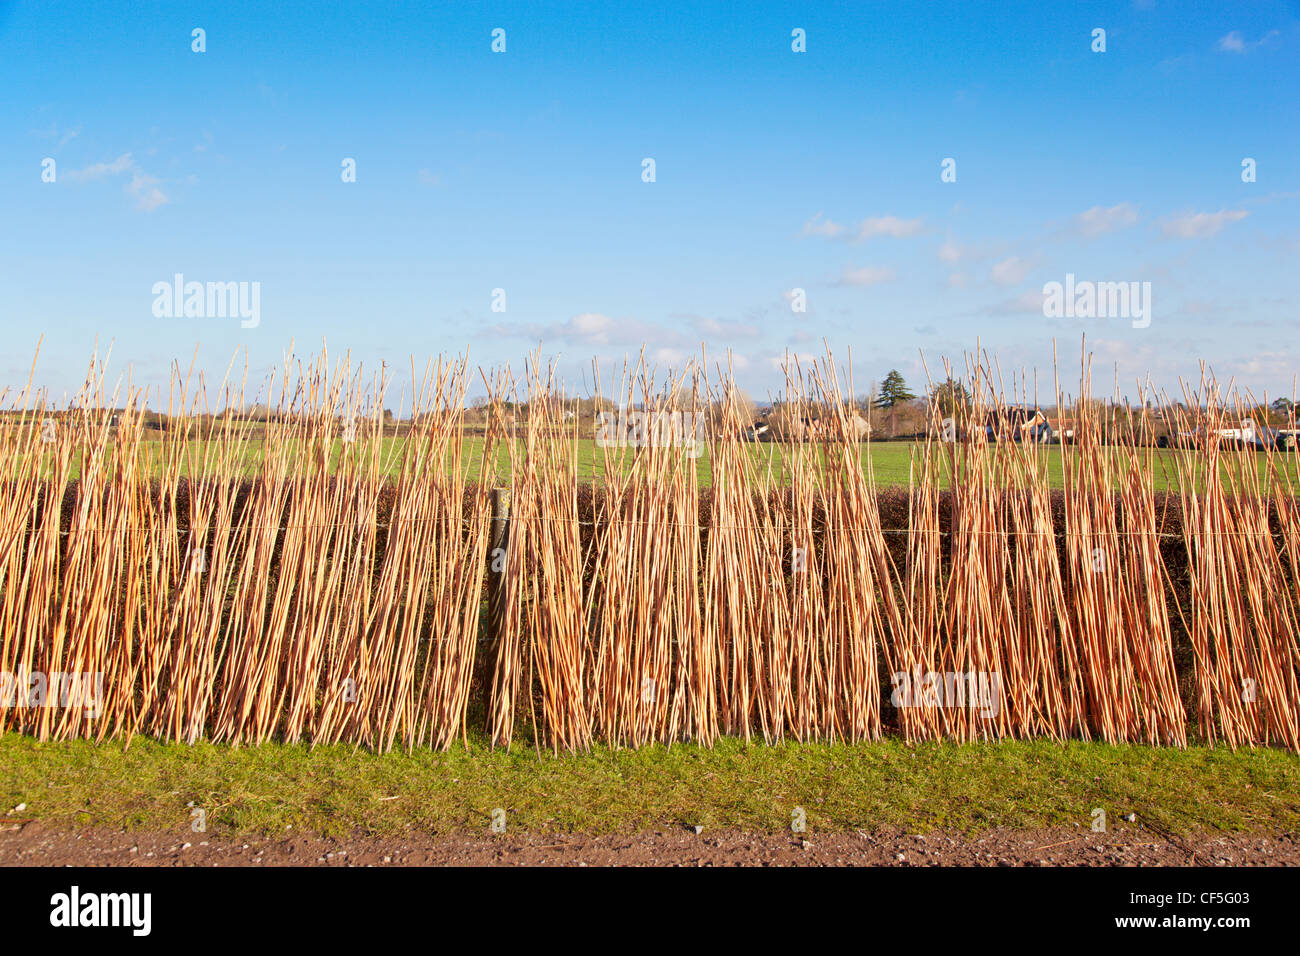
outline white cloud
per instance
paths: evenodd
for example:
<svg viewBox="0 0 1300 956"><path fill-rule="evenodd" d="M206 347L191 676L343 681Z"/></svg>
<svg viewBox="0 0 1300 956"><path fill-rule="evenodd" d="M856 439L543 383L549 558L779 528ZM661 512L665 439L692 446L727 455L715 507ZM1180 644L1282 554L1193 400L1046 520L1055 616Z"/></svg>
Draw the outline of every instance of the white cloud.
<svg viewBox="0 0 1300 956"><path fill-rule="evenodd" d="M131 154L127 153L108 163L97 163L80 170L73 170L63 174L65 178L74 182L82 183L95 181L125 172L134 167L134 161Z"/></svg>
<svg viewBox="0 0 1300 956"><path fill-rule="evenodd" d="M950 234L938 249L938 257L940 261L948 265L953 266L964 263L986 260L1000 254L1005 251L1006 243L993 241L985 241L969 244L964 244L957 241Z"/></svg>
<svg viewBox="0 0 1300 956"><path fill-rule="evenodd" d="M672 367L681 367L692 361L692 357L682 350L668 347L661 347L652 351L649 356L652 365L664 365Z"/></svg>
<svg viewBox="0 0 1300 956"><path fill-rule="evenodd" d="M617 328L616 321L606 315L595 313L582 313L572 317L568 322L552 327L554 337L562 338L590 345L608 345Z"/></svg>
<svg viewBox="0 0 1300 956"><path fill-rule="evenodd" d="M804 224L801 233L802 237L815 236L821 236L827 238L836 238L844 232L845 227L828 219L823 219L823 213L819 211Z"/></svg>
<svg viewBox="0 0 1300 956"><path fill-rule="evenodd" d="M1074 222L1076 230L1085 237L1092 238L1137 224L1138 219L1137 206L1127 202L1122 202L1112 207L1095 206L1076 216Z"/></svg>
<svg viewBox="0 0 1300 956"><path fill-rule="evenodd" d="M741 338L752 338L760 335L757 327L751 324L740 322L726 322L704 317L698 317L691 320L692 327L702 334L708 336L734 339Z"/></svg>
<svg viewBox="0 0 1300 956"><path fill-rule="evenodd" d="M1293 352L1274 350L1261 350L1250 355L1250 357L1237 360L1237 368L1244 377L1254 378L1265 375L1269 375L1285 380L1286 375L1294 375L1295 357Z"/></svg>
<svg viewBox="0 0 1300 956"><path fill-rule="evenodd" d="M803 368L816 367L821 358L816 353L789 351L780 353L769 353L765 356L765 360L772 369L778 372L783 372L784 368L788 366L792 373L797 364Z"/></svg>
<svg viewBox="0 0 1300 956"><path fill-rule="evenodd" d="M607 346L618 329L618 323L607 316L596 313L581 313L564 322L545 325L534 323L501 323L488 328L487 333L496 336L514 336L542 340L560 340L594 346Z"/></svg>
<svg viewBox="0 0 1300 956"><path fill-rule="evenodd" d="M891 280L895 277L894 271L887 267L877 267L867 266L856 270L846 268L841 278L841 284L853 286L864 287Z"/></svg>
<svg viewBox="0 0 1300 956"><path fill-rule="evenodd" d="M1245 44L1243 35L1238 31L1232 31L1219 39L1215 47L1221 52L1231 52L1240 53L1245 51Z"/></svg>
<svg viewBox="0 0 1300 956"><path fill-rule="evenodd" d="M440 174L432 173L428 168L421 168L417 173L418 182L422 185L437 187L443 185Z"/></svg>
<svg viewBox="0 0 1300 956"><path fill-rule="evenodd" d="M880 236L886 236L894 238L904 238L916 235L922 231L924 224L921 218L905 220L889 215L865 219L858 225L857 237L859 241Z"/></svg>
<svg viewBox="0 0 1300 956"><path fill-rule="evenodd" d="M1280 35L1279 31L1275 29L1266 33L1256 42L1247 41L1240 31L1232 31L1220 38L1214 46L1220 52L1238 54L1244 54L1265 45L1274 38Z"/></svg>
<svg viewBox="0 0 1300 956"><path fill-rule="evenodd" d="M1030 264L1016 256L1011 256L993 265L990 275L993 281L1001 285L1009 286L1018 284L1024 280L1030 268Z"/></svg>
<svg viewBox="0 0 1300 956"><path fill-rule="evenodd" d="M171 201L159 187L161 181L141 170L131 154L127 153L110 162L94 164L81 170L74 170L64 174L71 181L79 183L88 183L130 172L131 179L124 189L134 200L136 208L142 211L150 212Z"/></svg>
<svg viewBox="0 0 1300 956"><path fill-rule="evenodd" d="M1167 237L1185 239L1195 239L1206 238L1216 235L1228 223L1239 221L1250 215L1246 210L1222 210L1215 213L1200 213L1190 214L1167 221L1162 224L1162 232Z"/></svg>
<svg viewBox="0 0 1300 956"><path fill-rule="evenodd" d="M903 219L890 215L863 219L852 230L840 223L824 218L821 211L802 225L801 237L818 236L830 239L847 238L855 242L859 242L878 237L905 238L919 234L924 228L923 218Z"/></svg>
<svg viewBox="0 0 1300 956"><path fill-rule="evenodd" d="M127 191L135 200L137 209L147 212L151 211L169 202L169 198L157 187L159 180L136 169L131 180L127 187Z"/></svg>
<svg viewBox="0 0 1300 956"><path fill-rule="evenodd" d="M56 123L52 123L48 129L32 131L34 134L42 138L48 138L57 140L57 147L63 147L77 137L80 132L80 127L72 128L64 128L61 133Z"/></svg>
<svg viewBox="0 0 1300 956"><path fill-rule="evenodd" d="M546 342L564 342L590 347L603 347L618 343L626 345L652 345L675 346L684 344L683 336L661 324L649 324L630 319L615 319L603 314L589 312L577 314L565 322L547 324L533 323L501 323L483 328L487 335L517 337Z"/></svg>
<svg viewBox="0 0 1300 956"><path fill-rule="evenodd" d="M998 302L988 307L985 312L992 315L1011 315L1029 313L1043 314L1043 307L1045 296L1041 290L1029 290L1011 299Z"/></svg>

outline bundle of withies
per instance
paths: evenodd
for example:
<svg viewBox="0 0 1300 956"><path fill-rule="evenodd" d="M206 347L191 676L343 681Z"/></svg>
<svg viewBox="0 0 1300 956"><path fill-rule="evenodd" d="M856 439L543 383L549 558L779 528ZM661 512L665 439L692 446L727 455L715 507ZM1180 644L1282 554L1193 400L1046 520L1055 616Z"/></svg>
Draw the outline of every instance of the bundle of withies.
<svg viewBox="0 0 1300 956"><path fill-rule="evenodd" d="M350 742L377 749L450 746L476 728L502 746L521 736L553 751L738 737L779 740L1075 738L1185 747L1189 740L1300 748L1299 533L1296 451L1247 447L1221 438L1241 399L1178 403L1056 402L1058 444L1005 440L1016 407L985 366L967 363L970 401L930 404L928 427L911 445L907 484L877 488L865 410L831 364L787 368L785 389L771 415L777 440L756 442L753 414L729 371L700 364L658 381L642 363L623 368L617 393L595 404L624 412L589 440L587 413L535 359L519 381L503 370L486 377L470 426L468 362L439 360L412 377L397 418L384 409L390 382L322 357L269 383L272 402L246 406L243 385L225 387L213 412L204 387L176 375L165 416L145 410L148 395L132 388L106 399L98 365L71 410L54 410L28 388L0 419L0 728L50 739L152 736L169 740ZM1157 451L1155 429L1190 437Z"/></svg>

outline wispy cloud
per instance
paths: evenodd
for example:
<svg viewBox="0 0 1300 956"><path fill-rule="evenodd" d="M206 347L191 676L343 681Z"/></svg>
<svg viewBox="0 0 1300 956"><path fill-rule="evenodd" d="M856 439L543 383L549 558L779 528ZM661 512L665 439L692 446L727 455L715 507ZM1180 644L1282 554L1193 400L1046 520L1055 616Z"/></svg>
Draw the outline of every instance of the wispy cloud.
<svg viewBox="0 0 1300 956"><path fill-rule="evenodd" d="M1172 74L1183 67L1194 63L1196 59L1196 55L1190 53L1162 59L1157 65L1159 70L1166 75Z"/></svg>
<svg viewBox="0 0 1300 956"><path fill-rule="evenodd" d="M610 317L599 313L581 313L574 316L566 322L548 327L548 337L595 346L604 346L610 344L619 331L619 323Z"/></svg>
<svg viewBox="0 0 1300 956"><path fill-rule="evenodd" d="M94 164L79 170L69 171L63 174L64 178L73 182L82 183L92 182L123 173L134 167L134 161L131 154L127 153L110 162Z"/></svg>
<svg viewBox="0 0 1300 956"><path fill-rule="evenodd" d="M1194 213L1168 220L1162 224L1162 232L1166 237L1184 239L1199 239L1214 236L1226 225L1246 218L1250 214L1245 210L1222 210L1214 213Z"/></svg>
<svg viewBox="0 0 1300 956"><path fill-rule="evenodd" d="M895 276L894 270L887 267L877 267L867 266L859 269L846 268L841 277L839 284L858 287L864 287L892 280Z"/></svg>
<svg viewBox="0 0 1300 956"><path fill-rule="evenodd" d="M1268 205L1275 202L1289 200L1300 199L1300 191L1274 191L1262 197L1242 200L1242 205Z"/></svg>
<svg viewBox="0 0 1300 956"><path fill-rule="evenodd" d="M857 238L863 240L879 236L886 236L894 238L904 238L916 235L922 231L924 224L922 218L910 219L903 219L890 215L865 219L858 225Z"/></svg>
<svg viewBox="0 0 1300 956"><path fill-rule="evenodd" d="M1016 285L1024 280L1030 268L1030 263L1016 256L1010 256L995 264L991 269L990 278L999 285L1009 286Z"/></svg>
<svg viewBox="0 0 1300 956"><path fill-rule="evenodd" d="M787 367L793 371L796 365L804 368L815 367L822 357L813 352L800 352L794 350L779 353L770 351L762 354L759 359L764 362L773 370L777 372L783 372Z"/></svg>
<svg viewBox="0 0 1300 956"><path fill-rule="evenodd" d="M1215 45L1216 50L1223 53L1245 54L1261 47L1280 35L1279 31L1275 29L1267 32L1258 40L1253 42L1246 40L1243 34L1239 31L1232 31L1220 38Z"/></svg>
<svg viewBox="0 0 1300 956"><path fill-rule="evenodd" d="M757 326L748 323L729 321L721 321L705 317L692 317L691 322L692 327L701 334L710 337L729 339L751 339L758 336L760 332Z"/></svg>
<svg viewBox="0 0 1300 956"><path fill-rule="evenodd" d="M659 324L649 324L630 319L616 319L600 313L589 312L577 314L565 322L547 324L533 323L501 323L485 329L488 335L518 337L545 342L559 342L591 347L603 347L618 343L634 345L643 344L682 345L685 341L680 334Z"/></svg>
<svg viewBox="0 0 1300 956"><path fill-rule="evenodd" d="M818 236L829 239L845 239L856 243L878 237L905 238L917 235L924 230L923 218L904 219L891 215L865 218L855 226L849 227L825 217L821 211L804 223L800 237Z"/></svg>
<svg viewBox="0 0 1300 956"><path fill-rule="evenodd" d="M999 301L987 307L984 312L990 315L1015 315L1031 313L1042 314L1045 297L1044 293L1040 290L1035 289L1026 291L1011 299Z"/></svg>
<svg viewBox="0 0 1300 956"><path fill-rule="evenodd" d="M72 128L64 128L61 132L57 124L53 123L46 129L34 131L35 135L43 138L56 140L56 147L60 148L66 145L78 136L80 132L80 127Z"/></svg>
<svg viewBox="0 0 1300 956"><path fill-rule="evenodd" d="M955 240L950 233L936 253L940 261L951 266L989 259L1005 251L1006 243L989 241L974 243L962 243Z"/></svg>
<svg viewBox="0 0 1300 956"><path fill-rule="evenodd" d="M826 238L836 238L845 232L845 227L828 219L823 219L823 213L819 211L804 224L801 233L801 237L818 236Z"/></svg>
<svg viewBox="0 0 1300 956"><path fill-rule="evenodd" d="M1249 357L1237 360L1237 368L1242 375L1253 379L1265 375L1282 378L1289 374L1294 374L1295 360L1293 353L1285 350L1262 350L1252 353Z"/></svg>
<svg viewBox="0 0 1300 956"><path fill-rule="evenodd" d="M1123 202L1111 207L1095 206L1074 217L1074 229L1084 237L1093 238L1137 224L1138 218L1137 206L1127 202Z"/></svg>
<svg viewBox="0 0 1300 956"><path fill-rule="evenodd" d="M135 199L137 209L148 212L168 203L170 200L158 187L159 180L136 169L126 191Z"/></svg>
<svg viewBox="0 0 1300 956"><path fill-rule="evenodd" d="M131 179L125 187L127 194L133 198L137 210L150 212L170 202L170 198L159 188L161 183L159 179L144 172L135 161L131 153L126 153L109 162L97 163L79 170L73 170L63 174L66 179L76 183L90 183L131 172Z"/></svg>

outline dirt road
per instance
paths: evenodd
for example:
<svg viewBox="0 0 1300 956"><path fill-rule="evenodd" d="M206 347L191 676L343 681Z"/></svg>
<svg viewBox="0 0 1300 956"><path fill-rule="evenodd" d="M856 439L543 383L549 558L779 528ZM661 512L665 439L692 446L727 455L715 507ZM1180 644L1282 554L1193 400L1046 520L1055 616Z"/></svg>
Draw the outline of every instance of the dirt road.
<svg viewBox="0 0 1300 956"><path fill-rule="evenodd" d="M179 831L127 832L93 829L72 830L34 822L0 825L0 866L30 865L183 866L321 866L553 865L706 866L871 865L904 866L965 865L969 866L1300 865L1300 836L1211 834L1183 839L1159 834L1134 824L1100 834L1080 829L1017 830L997 829L970 837L948 832L913 834L886 831L838 833L768 834L674 830L599 836L547 833L469 833L454 835L359 836L337 839L289 831L272 839Z"/></svg>

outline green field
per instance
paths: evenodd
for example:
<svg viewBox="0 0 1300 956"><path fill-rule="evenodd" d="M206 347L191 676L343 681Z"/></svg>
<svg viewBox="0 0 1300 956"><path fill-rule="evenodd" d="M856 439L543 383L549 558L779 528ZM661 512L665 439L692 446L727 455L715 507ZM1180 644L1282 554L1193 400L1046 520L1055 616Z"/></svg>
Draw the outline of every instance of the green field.
<svg viewBox="0 0 1300 956"><path fill-rule="evenodd" d="M192 806L205 808L210 831L270 835L291 827L327 835L394 834L410 828L436 833L487 829L493 808L506 808L512 826L532 831L626 832L677 825L773 832L788 828L794 806L805 808L809 829L846 831L896 825L912 832L949 828L972 832L995 826L1028 827L1088 824L1095 806L1116 817L1133 812L1148 825L1181 834L1200 831L1293 831L1300 827L1300 756L1276 750L1177 749L1083 743L1019 742L908 745L893 738L860 745L792 744L771 746L724 739L711 751L690 744L616 751L599 746L586 755L555 757L518 746L510 753L483 747L379 755L345 745L319 748L275 743L252 747L164 744L138 737L131 743L39 743L28 736L0 734L0 816L25 803L21 816L62 825L163 829L188 827Z"/></svg>
<svg viewBox="0 0 1300 956"><path fill-rule="evenodd" d="M874 479L879 486L907 486L913 457L923 455L923 444L908 442L878 442L861 446L863 463L869 461ZM576 450L576 468L579 479L588 482L605 473L605 449L597 448L593 439L578 439ZM1153 449L1155 491L1177 490L1176 451ZM477 481L484 476L483 439L470 436L462 445L462 467L470 479ZM759 469L771 469L779 477L783 455L782 446L772 443L756 443L748 449ZM404 438L381 438L380 457L386 475L395 476L400 470ZM1054 489L1063 487L1061 446L1043 449L1049 483ZM256 474L262 467L263 443L253 440L245 446L240 465L241 472L246 475ZM1275 456L1275 466L1287 468L1295 485L1300 488L1300 457L1293 454ZM692 459L701 487L712 485L712 468L708 454ZM500 445L494 468L487 468L499 482L510 473L508 449ZM145 443L145 454L152 463L151 470L158 473L157 442ZM1267 475L1267 459L1263 453L1249 452L1261 476ZM331 455L330 468L337 468L345 447L336 441ZM196 440L191 446L196 469L202 457L203 445ZM624 466L632 460L634 451L622 448L617 458ZM80 464L74 460L73 477L80 475ZM944 469L941 485L946 488L948 483ZM1221 473L1226 475L1231 464L1221 466ZM1117 467L1117 477L1124 470ZM1228 463L1232 455L1224 455Z"/></svg>

